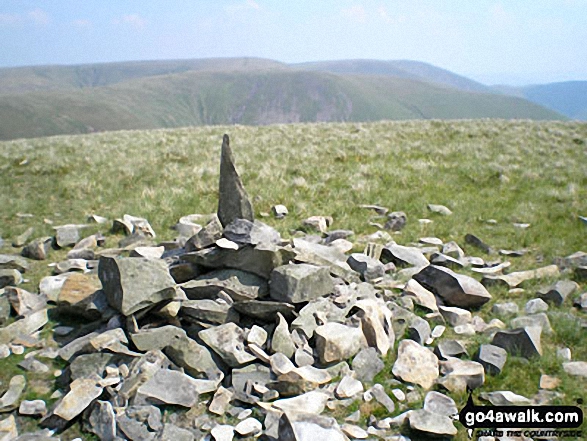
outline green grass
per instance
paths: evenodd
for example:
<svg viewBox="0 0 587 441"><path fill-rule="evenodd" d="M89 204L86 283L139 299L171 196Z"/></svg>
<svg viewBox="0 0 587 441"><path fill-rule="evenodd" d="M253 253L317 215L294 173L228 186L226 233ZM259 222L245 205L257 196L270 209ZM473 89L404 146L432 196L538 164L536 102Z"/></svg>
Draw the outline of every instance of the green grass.
<svg viewBox="0 0 587 441"><path fill-rule="evenodd" d="M54 224L83 223L90 212L114 219L127 213L148 218L161 240L175 237L170 227L184 214L216 212L219 157L222 133L229 133L236 162L258 217L280 202L289 208L290 213L283 221L264 216L262 220L278 229L284 237L291 237L309 215L328 215L334 218L332 229L353 229L356 242L377 230L368 224L374 214L357 206L361 204L378 204L406 212L409 221L402 232L393 234L394 241L406 245L426 235L457 241L468 254L495 259L464 243L464 235L472 232L494 248L530 249L524 257L511 259L511 271L531 269L552 263L554 259L585 249L587 228L577 217L587 214L587 124L572 122L545 122L490 120L448 121L443 120L365 123L275 125L262 127L222 126L146 131L133 131L0 142L0 236L6 240L2 253L18 252L10 247L11 239L33 225L35 237L54 234L46 219ZM561 379L559 404L574 404L577 398L587 399L587 394L577 378L567 375L554 355L558 347L570 346L574 360L587 360L585 331L578 322L587 316L570 308L571 298L561 307L551 306L547 314L556 333L542 336L544 357L527 362L511 356L502 374L488 378L481 391L508 390L530 397L537 393L540 374L554 375ZM514 295L499 287L490 288L493 300L474 313L490 321L492 304L512 300L522 308L539 287L554 280L527 283L524 293ZM46 262L33 262L25 288L35 290L40 278L51 273ZM0 362L3 385L18 370L16 357ZM455 213L447 218L427 212L427 203L445 204ZM375 380L386 385L395 357L395 350L385 359L386 368ZM489 337L477 336L465 340L471 356ZM344 411L362 407L364 420L368 411L384 417L379 405L364 406L357 403ZM450 394L461 408L465 404L466 394ZM93 226L84 233L108 232L109 226ZM66 251L52 251L50 262L63 259ZM526 231L512 226L515 221L532 224ZM108 235L107 246L115 246L120 237ZM417 220L428 217L434 222L423 227ZM341 420L352 411L334 415ZM30 213L34 217L19 217L17 213ZM587 289L583 281L577 294ZM458 439L467 439L461 429ZM449 328L445 337L454 337Z"/></svg>

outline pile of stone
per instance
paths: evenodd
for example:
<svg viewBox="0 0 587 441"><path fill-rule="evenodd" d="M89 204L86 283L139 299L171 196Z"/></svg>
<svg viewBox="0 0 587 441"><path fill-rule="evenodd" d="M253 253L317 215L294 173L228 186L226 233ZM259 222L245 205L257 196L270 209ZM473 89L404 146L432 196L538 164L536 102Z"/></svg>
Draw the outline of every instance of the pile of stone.
<svg viewBox="0 0 587 441"><path fill-rule="evenodd" d="M363 253L352 253L351 230L328 230L333 219L314 215L304 225L319 232L285 241L274 228L254 219L252 206L236 171L227 135L222 147L218 214L183 217L176 227L180 238L154 246L155 233L146 219L127 215L114 222L113 229L127 234L116 249L99 249L105 239L98 234L81 239L81 225L57 227L55 237L35 239L23 248L22 255L44 260L52 247L70 248L67 261L54 265L55 274L41 280L38 295L18 288L28 267L28 260L15 255L0 255L1 276L0 319L6 323L12 310L19 318L0 330L0 351L4 357L31 347L20 367L33 373L50 370L42 359L59 357L69 365L58 378L57 402L48 410L43 400L21 400L26 383L23 375L14 376L0 400L0 412L13 412L0 423L0 440L17 437L15 415L38 415L45 430L37 434L45 440L79 419L85 428L105 440L279 439L286 440L408 439L411 435L453 436L458 432L453 420L458 410L450 395L483 386L486 375L497 375L504 369L508 354L530 358L541 356L541 335L552 332L545 312L549 304L561 305L579 286L567 279L538 292L521 317L516 304L494 304L492 312L510 323L495 318L487 324L477 313L492 297L486 288L500 283L516 289L525 280L558 274L559 266L503 275L508 263L495 260L495 252L472 235L465 240L491 256L493 261L467 256L457 243L422 237L419 245L403 246L390 240L385 246L369 241ZM528 399L504 390L488 393L484 398L495 404L548 401L556 378L545 378L541 393ZM55 327L52 337L62 345L56 349L45 343L38 333L48 322L48 310L57 318L77 318L83 324ZM356 411L346 410L354 402L380 404L390 415L382 419ZM564 370L573 375L586 376L586 362L572 361L564 350ZM466 348L475 334L486 334L491 341L473 354ZM565 259L566 267L580 268L586 264L584 253ZM464 267L482 275L482 283L460 272ZM285 206L275 206L275 217L288 215ZM385 371L384 357L395 359L390 373ZM448 327L458 339L442 338ZM580 309L587 307L584 293L578 300ZM345 416L342 424L327 414ZM422 409L413 409L413 402L424 402ZM397 227L400 217L396 212L391 219Z"/></svg>

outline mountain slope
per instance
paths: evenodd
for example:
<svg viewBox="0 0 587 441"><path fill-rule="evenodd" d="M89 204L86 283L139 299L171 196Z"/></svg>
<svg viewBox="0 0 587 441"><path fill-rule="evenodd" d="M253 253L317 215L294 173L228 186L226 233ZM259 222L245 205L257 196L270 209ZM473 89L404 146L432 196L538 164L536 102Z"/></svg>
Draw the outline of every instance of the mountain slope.
<svg viewBox="0 0 587 441"><path fill-rule="evenodd" d="M466 92L455 89L414 80L384 76L344 75L284 69L270 69L233 72L188 72L123 81L109 86L0 95L0 139L7 139L125 129L138 129L217 124L263 124L320 121L369 121L385 119L484 118L561 119L560 115L522 99L500 95Z"/></svg>
<svg viewBox="0 0 587 441"><path fill-rule="evenodd" d="M556 111L572 119L587 120L587 81L571 81L524 87L522 90L523 95L526 99Z"/></svg>
<svg viewBox="0 0 587 441"><path fill-rule="evenodd" d="M298 68L306 70L328 72L340 74L355 74L389 76L391 77L409 79L439 84L467 91L485 92L489 93L493 92L490 88L479 83L451 72L426 63L416 61L404 60L394 60L390 61L374 60L339 60L335 61L325 61L304 63L293 65Z"/></svg>

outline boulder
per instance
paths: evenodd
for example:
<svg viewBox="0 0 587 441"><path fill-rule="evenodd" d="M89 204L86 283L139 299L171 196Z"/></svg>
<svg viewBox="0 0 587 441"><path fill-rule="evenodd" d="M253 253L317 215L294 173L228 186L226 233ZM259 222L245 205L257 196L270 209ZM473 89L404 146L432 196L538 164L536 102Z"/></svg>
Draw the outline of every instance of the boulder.
<svg viewBox="0 0 587 441"><path fill-rule="evenodd" d="M451 437L457 435L457 430L452 421L449 417L423 409L410 412L408 419L409 425L412 430L426 434L427 436L436 437Z"/></svg>
<svg viewBox="0 0 587 441"><path fill-rule="evenodd" d="M337 387L335 391L337 397L341 399L351 398L364 391L363 385L360 381L353 378L347 375L341 380Z"/></svg>
<svg viewBox="0 0 587 441"><path fill-rule="evenodd" d="M452 417L458 415L459 411L454 400L448 396L435 391L431 391L426 394L424 401L423 409L436 414L442 415L448 417Z"/></svg>
<svg viewBox="0 0 587 441"><path fill-rule="evenodd" d="M217 324L222 324L231 321L238 321L238 315L231 309L231 305L222 299L211 300L207 299L200 300L189 300L181 302L181 316L208 323Z"/></svg>
<svg viewBox="0 0 587 441"><path fill-rule="evenodd" d="M399 345L398 350L398 355L391 372L397 377L404 381L417 384L421 386L425 389L430 389L439 375L439 367L437 357L429 350L411 340L402 340Z"/></svg>
<svg viewBox="0 0 587 441"><path fill-rule="evenodd" d="M498 346L506 350L509 354L526 358L530 358L543 355L540 341L540 337L542 329L540 327L532 326L504 331L498 331L494 336L492 342L493 345Z"/></svg>
<svg viewBox="0 0 587 441"><path fill-rule="evenodd" d="M25 273L29 269L29 265L26 259L20 256L16 255L12 255L0 254L0 270L17 270L21 273Z"/></svg>
<svg viewBox="0 0 587 441"><path fill-rule="evenodd" d="M445 361L441 362L441 372L444 376L438 380L438 383L447 389L452 392L466 392L467 389L474 389L482 386L485 380L484 369L481 364L473 361L452 358Z"/></svg>
<svg viewBox="0 0 587 441"><path fill-rule="evenodd" d="M186 332L181 328L171 325L166 325L158 328L142 329L135 333L131 333L130 336L132 341L138 350L142 351L161 350L168 346L173 344L181 339L186 337Z"/></svg>
<svg viewBox="0 0 587 441"><path fill-rule="evenodd" d="M12 410L18 408L20 401L21 396L25 388L26 384L26 378L22 375L17 375L12 377L10 381L7 389L4 393L0 398L0 412L7 412Z"/></svg>
<svg viewBox="0 0 587 441"><path fill-rule="evenodd" d="M455 307L439 306L438 309L442 316L450 325L454 327L466 324L471 323L472 319L472 316L470 311L461 308Z"/></svg>
<svg viewBox="0 0 587 441"><path fill-rule="evenodd" d="M562 280L564 281L559 281L545 288L538 290L537 294L539 298L549 303L559 306L565 301L568 296L573 294L577 290L579 286L576 282L568 280Z"/></svg>
<svg viewBox="0 0 587 441"><path fill-rule="evenodd" d="M438 311L438 307L436 302L436 298L433 293L428 290L421 285L414 279L410 279L404 287L403 291L403 295L408 297L412 299L414 303L427 309L433 312Z"/></svg>
<svg viewBox="0 0 587 441"><path fill-rule="evenodd" d="M330 363L344 360L354 356L366 345L366 340L361 329L347 326L339 323L329 322L324 325L318 326L315 330L316 351L322 363Z"/></svg>
<svg viewBox="0 0 587 441"><path fill-rule="evenodd" d="M428 261L420 249L415 247L408 247L393 243L387 245L382 249L381 258L383 263L391 262L400 267L410 266L420 268L430 265Z"/></svg>
<svg viewBox="0 0 587 441"><path fill-rule="evenodd" d="M372 382L375 376L384 369L385 366L376 349L371 347L360 350L354 358L353 356L352 364L352 368L355 373L358 380L366 382Z"/></svg>
<svg viewBox="0 0 587 441"><path fill-rule="evenodd" d="M22 283L23 279L22 274L18 270L14 269L0 269L0 289L5 287L18 285Z"/></svg>
<svg viewBox="0 0 587 441"><path fill-rule="evenodd" d="M34 294L22 289L14 287L5 287L5 293L12 307L19 316L25 316L40 310L46 308L47 304L47 299L42 295Z"/></svg>
<svg viewBox="0 0 587 441"><path fill-rule="evenodd" d="M474 359L484 367L486 374L496 375L501 372L507 360L507 351L501 347L490 344L482 344L480 347Z"/></svg>
<svg viewBox="0 0 587 441"><path fill-rule="evenodd" d="M102 394L103 388L99 383L99 377L93 377L91 378L80 378L73 381L70 385L70 390L59 402L52 413L66 421L70 421L82 412L97 398Z"/></svg>
<svg viewBox="0 0 587 441"><path fill-rule="evenodd" d="M48 254L51 248L53 240L51 237L42 237L34 240L25 246L22 251L22 256L36 260L43 260L47 259Z"/></svg>
<svg viewBox="0 0 587 441"><path fill-rule="evenodd" d="M299 303L309 301L323 296L332 292L334 286L333 281L326 267L319 267L307 264L289 264L275 268L271 274L270 285L270 297L275 300L290 303Z"/></svg>
<svg viewBox="0 0 587 441"><path fill-rule="evenodd" d="M385 274L385 266L378 260L361 253L353 253L347 258L347 263L352 269L360 274L364 281L371 282L384 276Z"/></svg>
<svg viewBox="0 0 587 441"><path fill-rule="evenodd" d="M221 152L218 211L218 218L223 227L225 227L236 219L254 220L253 207L245 190L241 179L236 170L233 155L229 143L229 136L224 134Z"/></svg>
<svg viewBox="0 0 587 441"><path fill-rule="evenodd" d="M271 351L274 353L280 353L284 354L288 358L292 358L294 354L295 350L295 346L290 333L289 332L288 324L284 317L279 313L277 313L278 323L276 327L272 336L271 343Z"/></svg>
<svg viewBox="0 0 587 441"><path fill-rule="evenodd" d="M278 438L281 441L314 441L318 440L339 441L346 441L347 439L334 418L321 416L310 413L307 409L300 408L304 413L293 412L289 413L284 413L279 421Z"/></svg>
<svg viewBox="0 0 587 441"><path fill-rule="evenodd" d="M97 435L99 439L113 441L116 437L116 417L111 403L107 401L102 401L98 400L93 407L87 421L91 432Z"/></svg>
<svg viewBox="0 0 587 441"><path fill-rule="evenodd" d="M528 301L525 306L525 310L526 314L530 315L548 311L548 304L543 300L539 298L535 298Z"/></svg>
<svg viewBox="0 0 587 441"><path fill-rule="evenodd" d="M106 257L101 257L99 263L98 274L109 304L118 311L127 316L165 300L182 299L181 292L177 290L175 282L169 273L166 263L162 260L155 260L143 258L122 258L118 259Z"/></svg>
<svg viewBox="0 0 587 441"><path fill-rule="evenodd" d="M193 406L198 402L199 394L197 381L189 376L178 371L174 371L166 369L160 369L147 381L137 389L137 400L143 399L156 404L162 404L175 405L189 408Z"/></svg>
<svg viewBox="0 0 587 441"><path fill-rule="evenodd" d="M458 274L447 268L430 265L421 270L414 278L419 283L443 299L447 304L464 308L473 308L481 306L491 299L491 296L484 286L469 276Z"/></svg>
<svg viewBox="0 0 587 441"><path fill-rule="evenodd" d="M196 378L204 375L209 379L217 380L223 377L222 373L215 363L209 350L204 346L186 336L182 335L178 337L173 336L173 341L164 348L164 353L172 362L181 367L190 375Z"/></svg>
<svg viewBox="0 0 587 441"><path fill-rule="evenodd" d="M459 358L463 356L467 355L467 351L463 344L456 340L444 339L439 341L434 351L438 358L442 360L446 360L450 358Z"/></svg>
<svg viewBox="0 0 587 441"><path fill-rule="evenodd" d="M222 237L223 227L216 215L213 215L203 228L202 228L187 240L185 246L185 250L188 252L198 251L209 247L215 244L215 242Z"/></svg>

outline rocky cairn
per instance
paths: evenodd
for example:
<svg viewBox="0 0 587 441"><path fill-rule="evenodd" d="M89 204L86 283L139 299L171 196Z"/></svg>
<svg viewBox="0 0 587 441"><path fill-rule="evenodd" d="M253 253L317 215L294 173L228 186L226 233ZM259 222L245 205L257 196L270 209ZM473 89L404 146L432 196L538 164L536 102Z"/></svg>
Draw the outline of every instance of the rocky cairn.
<svg viewBox="0 0 587 441"><path fill-rule="evenodd" d="M50 370L42 360L60 358L68 366L57 375L56 402L49 410L43 400L22 400L27 385L24 375L14 375L0 399L0 439L57 439L59 432L76 421L103 440L209 440L256 439L293 440L404 439L421 436L453 437L457 432L453 417L459 412L450 395L483 386L486 375L499 375L507 366L507 356L541 357L541 335L552 332L546 313L549 304L560 305L575 294L579 284L567 279L541 289L520 316L517 304L495 304L491 312L500 317L487 323L476 313L492 298L488 290L496 284L516 288L527 280L559 274L559 267L580 274L587 263L586 254L577 253L555 265L525 272L504 274L509 264L495 259L495 251L470 234L465 241L491 256L492 261L467 256L456 243L429 237L410 247L396 244L385 230L398 231L406 224L406 214L371 205L362 206L387 219L380 231L366 238L365 253L351 253L353 231L329 229L333 218L315 215L304 222L305 229L318 231L284 241L275 229L255 219L253 207L237 172L227 135L222 143L218 214L185 216L176 226L178 240L154 245L155 233L147 220L128 215L114 221L112 231L127 234L117 249L103 249L104 237L98 234L82 238L80 225L57 226L55 236L30 239L31 229L15 239L14 246L23 246L22 255L0 254L0 320L7 325L0 329L0 358L28 352L19 367L38 374ZM18 288L29 266L29 259L46 260L53 247L70 248L66 261L54 264L54 274L41 279L38 294ZM38 417L44 430L18 438L17 415ZM570 359L569 351L560 350L565 372L585 378L587 363ZM545 375L542 392L524 402L545 402L544 390L555 388L558 379ZM390 416L380 419L360 413L371 403L384 407ZM483 344L475 354L466 349L475 334L485 334L492 344ZM506 390L487 394L488 401L502 403L519 396ZM52 344L39 334L52 316L53 325ZM288 215L286 206L272 207L276 219ZM482 282L458 271L464 267L480 274ZM451 215L446 207L429 205L430 212ZM586 310L585 293L576 299L576 307ZM77 318L76 326L59 325L59 320ZM458 339L442 337L448 327ZM423 409L412 408L414 402L424 402ZM94 215L91 220L102 223L107 220ZM395 360L386 371L384 360ZM360 410L347 409L357 401Z"/></svg>

